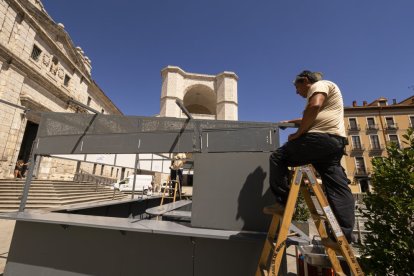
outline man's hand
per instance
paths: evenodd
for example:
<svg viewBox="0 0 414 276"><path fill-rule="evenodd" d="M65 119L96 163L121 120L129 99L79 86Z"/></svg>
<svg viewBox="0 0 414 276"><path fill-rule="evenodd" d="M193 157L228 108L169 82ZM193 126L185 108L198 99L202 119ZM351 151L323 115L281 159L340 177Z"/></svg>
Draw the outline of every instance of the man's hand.
<svg viewBox="0 0 414 276"><path fill-rule="evenodd" d="M291 141L296 139L300 137L301 135L300 133L296 132L294 133L289 135L288 137L288 141Z"/></svg>

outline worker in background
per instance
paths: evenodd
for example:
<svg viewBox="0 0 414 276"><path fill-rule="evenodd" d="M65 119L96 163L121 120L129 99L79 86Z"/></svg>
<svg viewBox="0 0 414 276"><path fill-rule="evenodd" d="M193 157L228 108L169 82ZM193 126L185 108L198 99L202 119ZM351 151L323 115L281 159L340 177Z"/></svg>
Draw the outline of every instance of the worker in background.
<svg viewBox="0 0 414 276"><path fill-rule="evenodd" d="M24 176L23 174L24 166L27 166L29 163L30 162L26 163L22 160L17 160L14 171L14 177L17 181L17 178L23 178Z"/></svg>
<svg viewBox="0 0 414 276"><path fill-rule="evenodd" d="M348 179L340 163L347 142L344 123L343 102L340 90L336 84L327 80L322 80L322 74L305 70L296 76L294 83L297 94L306 99L307 103L302 118L285 122L295 123L299 126L298 131L288 136L288 142L271 154L270 159L270 187L276 197L276 204L268 208L280 209L285 206L289 192L289 174L288 167L293 167L312 164L321 177L329 203L347 240L351 243L355 219L355 202L348 184Z"/></svg>
<svg viewBox="0 0 414 276"><path fill-rule="evenodd" d="M176 184L172 181L176 181L178 180L178 184L177 188L180 195L181 193L181 188L183 180L183 167L185 163L187 157L185 153L177 153L173 158L172 163L170 167L170 178L172 186L172 189L174 189L174 184ZM173 190L170 190L170 193L173 193ZM178 179L177 178L178 175Z"/></svg>

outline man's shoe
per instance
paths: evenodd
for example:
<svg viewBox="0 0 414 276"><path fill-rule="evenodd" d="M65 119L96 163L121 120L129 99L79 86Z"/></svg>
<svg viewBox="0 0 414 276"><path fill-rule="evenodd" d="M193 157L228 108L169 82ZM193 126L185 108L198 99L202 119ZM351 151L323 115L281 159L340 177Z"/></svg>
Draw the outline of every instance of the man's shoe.
<svg viewBox="0 0 414 276"><path fill-rule="evenodd" d="M273 205L268 206L264 207L263 212L263 213L271 215L276 214L283 215L285 208L286 207L282 204L276 201Z"/></svg>

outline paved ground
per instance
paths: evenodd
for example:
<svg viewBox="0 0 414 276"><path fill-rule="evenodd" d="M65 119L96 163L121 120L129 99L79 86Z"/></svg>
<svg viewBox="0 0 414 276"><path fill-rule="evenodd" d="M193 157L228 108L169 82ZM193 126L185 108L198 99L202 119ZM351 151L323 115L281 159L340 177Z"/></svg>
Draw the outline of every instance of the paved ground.
<svg viewBox="0 0 414 276"><path fill-rule="evenodd" d="M3 275L4 270L8 254L12 236L14 228L15 222L15 221L8 220L4 220L0 219L0 271L0 275Z"/></svg>

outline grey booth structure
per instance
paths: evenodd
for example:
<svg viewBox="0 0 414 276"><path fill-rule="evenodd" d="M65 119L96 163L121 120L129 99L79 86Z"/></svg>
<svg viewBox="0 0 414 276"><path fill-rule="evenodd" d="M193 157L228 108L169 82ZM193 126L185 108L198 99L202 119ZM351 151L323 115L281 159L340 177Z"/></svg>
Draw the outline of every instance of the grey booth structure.
<svg viewBox="0 0 414 276"><path fill-rule="evenodd" d="M272 204L273 199L269 187L269 154L279 146L279 124L164 118L156 118L91 114L43 113L33 150L30 171L23 194L19 213L0 214L0 218L17 220L4 275L207 275L254 275L271 217L262 214L263 207ZM36 157L57 154L108 154L173 153L192 152L194 163L193 196L192 201L181 201L159 207L160 197L144 198L78 206L58 210L24 211ZM163 214L163 220L152 219L148 214L158 214ZM294 236L289 242L307 242Z"/></svg>

